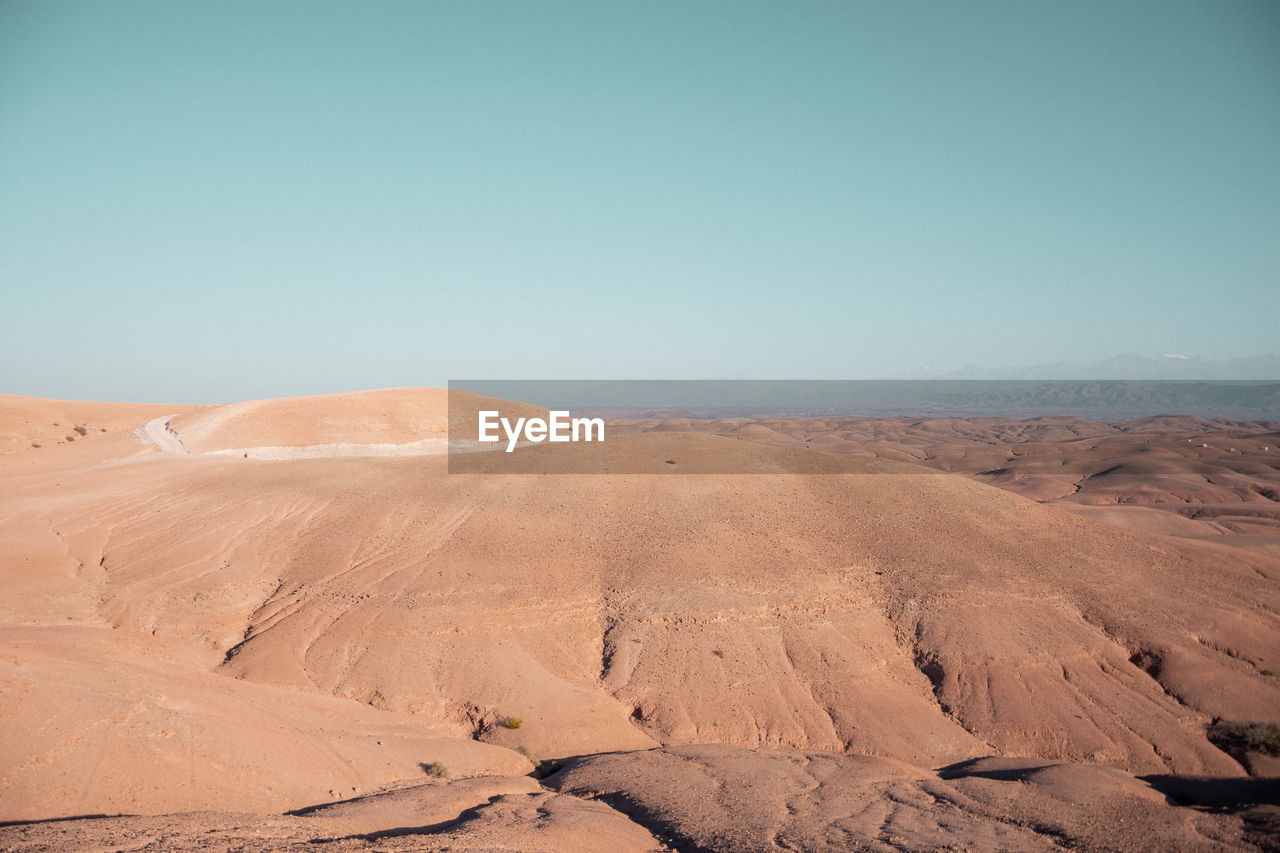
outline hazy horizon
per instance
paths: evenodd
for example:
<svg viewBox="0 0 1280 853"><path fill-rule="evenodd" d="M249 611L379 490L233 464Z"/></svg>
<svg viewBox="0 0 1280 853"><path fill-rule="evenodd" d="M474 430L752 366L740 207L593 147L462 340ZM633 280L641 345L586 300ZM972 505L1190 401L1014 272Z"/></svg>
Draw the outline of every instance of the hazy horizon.
<svg viewBox="0 0 1280 853"><path fill-rule="evenodd" d="M8 296L0 325L0 392L74 399L211 402L396 386L441 386L457 375L527 378L880 378L926 370L1093 363L1128 353L1234 358L1275 354L1280 300L1280 6L1271 3L893 4L330 4L0 3L0 271Z"/></svg>

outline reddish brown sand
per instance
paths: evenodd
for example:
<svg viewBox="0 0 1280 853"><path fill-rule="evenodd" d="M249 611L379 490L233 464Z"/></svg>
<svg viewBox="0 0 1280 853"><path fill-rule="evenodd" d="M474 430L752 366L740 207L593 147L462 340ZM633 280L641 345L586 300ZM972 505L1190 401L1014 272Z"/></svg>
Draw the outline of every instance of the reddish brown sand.
<svg viewBox="0 0 1280 853"><path fill-rule="evenodd" d="M1275 849L1280 811L1266 756L1224 753L1205 736L1213 720L1280 720L1280 557L1273 549L1274 476L1265 425L1210 432L1188 420L1127 429L1084 423L895 422L894 427L805 422L699 422L642 424L593 451L690 469L731 449L758 471L802 470L810 447L839 444L849 475L450 475L436 445L448 423L442 391L404 389L193 409L0 398L0 708L9 727L0 745L0 821L37 821L0 828L0 849L298 849L321 837L335 850L829 850L852 849ZM1029 442L1094 471L1061 495L1019 468ZM1175 478L1105 474L1153 449L1190 460ZM529 757L567 762L540 782ZM907 459L955 472L926 477Z"/></svg>

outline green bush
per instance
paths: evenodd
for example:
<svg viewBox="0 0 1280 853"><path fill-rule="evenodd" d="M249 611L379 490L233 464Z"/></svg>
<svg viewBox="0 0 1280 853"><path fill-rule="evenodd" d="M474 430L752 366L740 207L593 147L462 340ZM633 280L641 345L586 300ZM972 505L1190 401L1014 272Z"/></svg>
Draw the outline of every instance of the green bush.
<svg viewBox="0 0 1280 853"><path fill-rule="evenodd" d="M429 763L421 763L420 765L425 773L429 776L437 778L445 779L449 778L450 773L447 767L441 762L436 761Z"/></svg>

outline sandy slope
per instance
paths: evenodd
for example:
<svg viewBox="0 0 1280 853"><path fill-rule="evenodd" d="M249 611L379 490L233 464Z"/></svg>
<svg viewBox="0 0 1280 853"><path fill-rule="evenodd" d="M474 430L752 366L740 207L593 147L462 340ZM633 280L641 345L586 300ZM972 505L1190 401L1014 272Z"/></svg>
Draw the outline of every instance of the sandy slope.
<svg viewBox="0 0 1280 853"><path fill-rule="evenodd" d="M681 850L732 850L738 853L769 853L773 851L916 850L944 849L1030 851L1069 849L1217 850L1244 849L1275 831L1280 808L1258 807L1228 816L1171 807L1162 789L1169 785L1164 779L1139 780L1116 770L1023 759L979 759L935 772L872 756L748 751L725 747L681 747L648 752L598 756L576 761L549 781L556 790L603 801L641 821ZM1275 784L1249 781L1254 792L1269 786L1273 797Z"/></svg>
<svg viewBox="0 0 1280 853"><path fill-rule="evenodd" d="M105 627L53 627L0 632L0 676L5 686L0 708L11 726L21 726L0 745L0 759L7 771L0 788L6 820L90 813L151 813L186 809L283 810L302 803L355 795L421 774L420 762L441 761L458 773L523 773L529 765L520 755L460 738L413 715L379 712L357 703L224 678L200 669L122 649Z"/></svg>
<svg viewBox="0 0 1280 853"><path fill-rule="evenodd" d="M65 401L10 395L0 395L0 454L81 442L96 442L104 435L132 431L144 421L183 410L194 411L197 407L161 405Z"/></svg>
<svg viewBox="0 0 1280 853"><path fill-rule="evenodd" d="M1114 769L1024 759L984 758L933 771L884 758L826 753L758 751L726 746L690 746L579 758L541 784L526 777L482 777L408 787L275 816L211 812L160 817L117 817L0 827L0 844L13 851L101 850L192 851L214 848L247 851L311 850L364 851L527 851L531 853L682 851L726 853L779 853L783 851L1079 850L1200 851L1275 849L1280 817L1276 780L1208 781L1158 775L1140 779Z"/></svg>
<svg viewBox="0 0 1280 853"><path fill-rule="evenodd" d="M833 453L919 463L945 472L960 473L1039 502L1054 503L1090 518L1147 532L1196 537L1233 534L1233 545L1273 555L1280 552L1280 423L1163 416L1123 422L1098 422L1076 417L931 419L885 418L657 419L629 419L610 425L614 434L663 432L671 429L732 437L763 444L807 447Z"/></svg>
<svg viewBox="0 0 1280 853"><path fill-rule="evenodd" d="M1243 768L1204 737L1211 718L1280 718L1279 558L1264 553L1099 523L957 475L922 476L850 456L850 475L448 475L442 455L253 459L216 450L406 442L448 425L440 392L399 390L185 411L167 422L187 455L133 432L176 409L139 410L100 438L0 456L0 666L3 710L15 733L0 750L0 818L17 819L101 812L283 811L425 780L420 762L443 761L455 776L484 775L496 791L441 817L430 842L505 845L533 824L566 833L519 849L571 849L577 843L645 850L651 830L697 841L698 849L737 849L730 823L754 802L749 797L701 829L681 829L689 802L653 805L647 762L667 761L649 747L703 744L780 750L787 767L813 753L847 754L851 776L899 777L926 816L957 790L982 807L962 804L954 836L918 817L903 837L975 845L1004 836L1034 849L1058 836L1038 825L1062 797L1116 783L1156 816L1164 799L1145 783L1087 768L1108 766L1132 774L1244 775ZM696 464L724 453L747 454L759 471L794 468L806 451L669 428L611 443L603 452ZM1049 800L1027 800L1023 818L987 801L982 782L943 779L929 769L993 755L1028 756L1073 767L1037 775ZM516 746L548 759L638 749L609 780L641 825L589 801L604 785L577 764L567 799L507 778L531 768ZM880 844L880 830L817 797L773 830L813 850L829 824ZM714 777L748 761L753 778L787 777L764 753L695 753ZM908 794L877 784L832 796L892 803ZM178 823L235 833L255 822L226 815ZM1249 830L1237 819L1194 830L1246 842ZM123 832L123 824L75 824L76 837ZM409 825L393 815L351 830L355 835ZM282 840L300 837L305 816L278 820ZM821 791L805 781L784 802Z"/></svg>
<svg viewBox="0 0 1280 853"><path fill-rule="evenodd" d="M475 853L594 853L643 853L663 849L648 830L603 803L548 791L527 776L483 777L421 785L282 815L206 812L156 817L113 817L0 827L0 842L10 851L126 850L159 853L217 850L256 851L444 851Z"/></svg>
<svg viewBox="0 0 1280 853"><path fill-rule="evenodd" d="M401 444L429 438L443 438L447 431L447 392L439 389L389 389L305 397L249 401L188 412L174 419L172 425L190 449L195 453L265 446L304 446L345 442L353 444Z"/></svg>

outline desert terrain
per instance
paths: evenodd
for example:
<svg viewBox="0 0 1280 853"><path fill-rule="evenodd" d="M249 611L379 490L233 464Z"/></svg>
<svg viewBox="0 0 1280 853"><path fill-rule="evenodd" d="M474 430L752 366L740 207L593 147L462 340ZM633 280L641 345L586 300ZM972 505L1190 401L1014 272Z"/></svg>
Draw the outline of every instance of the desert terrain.
<svg viewBox="0 0 1280 853"><path fill-rule="evenodd" d="M615 434L673 431L693 431L779 446L799 447L916 464L940 471L964 474L982 482L1088 517L1135 529L1220 542L1280 556L1280 422L1163 415L1113 423L1061 416L1020 419L994 418L829 418L705 419L661 418L616 420L610 427Z"/></svg>
<svg viewBox="0 0 1280 853"><path fill-rule="evenodd" d="M19 850L833 851L838 850L1240 850L1280 848L1280 423L1180 417L1108 422L1068 418L907 418L625 419L595 451L654 474L448 474L448 425L475 412L451 410L444 390L399 389L210 406L154 406L0 397L0 707L8 724L0 750L0 848ZM747 461L751 474L698 473L728 452Z"/></svg>

